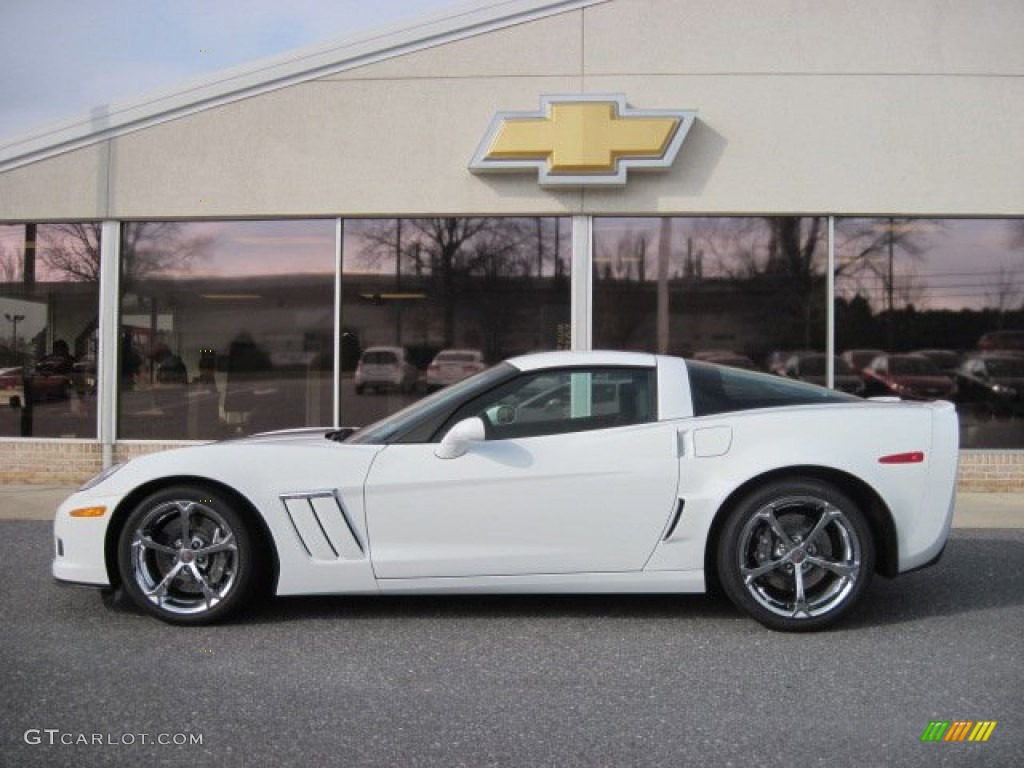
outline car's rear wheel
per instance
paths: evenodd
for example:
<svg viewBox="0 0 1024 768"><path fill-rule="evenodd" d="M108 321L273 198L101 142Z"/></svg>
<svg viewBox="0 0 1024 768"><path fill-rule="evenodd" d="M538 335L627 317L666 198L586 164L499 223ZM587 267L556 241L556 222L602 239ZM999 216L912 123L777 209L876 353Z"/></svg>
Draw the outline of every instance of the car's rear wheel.
<svg viewBox="0 0 1024 768"><path fill-rule="evenodd" d="M119 537L118 552L119 571L125 593L139 607L165 621L176 624L205 624L221 619L242 606L252 596L260 567L260 552L256 541L241 515L220 495L200 487L178 486L157 492L140 502L126 520Z"/></svg>
<svg viewBox="0 0 1024 768"><path fill-rule="evenodd" d="M732 509L720 536L717 554L717 570L721 586L736 606L769 628L788 631L818 630L835 622L851 610L869 584L874 568L875 552L870 529L860 508L846 495L828 483L808 478L774 482L749 494Z"/></svg>

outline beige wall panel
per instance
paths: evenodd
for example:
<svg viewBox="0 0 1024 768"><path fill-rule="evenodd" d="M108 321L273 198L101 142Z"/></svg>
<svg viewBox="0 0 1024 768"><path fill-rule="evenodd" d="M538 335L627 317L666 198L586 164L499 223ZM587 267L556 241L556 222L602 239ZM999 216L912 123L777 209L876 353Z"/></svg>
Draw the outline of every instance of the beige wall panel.
<svg viewBox="0 0 1024 768"><path fill-rule="evenodd" d="M579 75L582 57L582 14L577 11L554 16L493 32L478 35L333 75L324 79L335 80L368 79L395 79L435 77L456 78L502 76L538 76Z"/></svg>
<svg viewBox="0 0 1024 768"><path fill-rule="evenodd" d="M12 222L27 221L54 221L76 219L99 219L105 214L106 186L106 163L107 143L100 143L0 174L0 221Z"/></svg>
<svg viewBox="0 0 1024 768"><path fill-rule="evenodd" d="M585 10L585 65L587 73L740 73L744 72L863 73L905 73L1024 74L1024 3L1017 0L776 0L617 0ZM634 37L627 37L626 30L635 30Z"/></svg>
<svg viewBox="0 0 1024 768"><path fill-rule="evenodd" d="M663 174L632 173L626 190L586 191L584 207L588 213L767 213L772 212L985 215L1019 215L1024 213L1024 132L1014 129L1024 123L1024 82L993 78L846 77L733 76L729 77L589 78L589 90L626 91L634 106L646 108L682 107L699 109L698 120L670 171Z"/></svg>
<svg viewBox="0 0 1024 768"><path fill-rule="evenodd" d="M539 93L572 89L577 84L564 78L512 78L499 79L368 81L322 81L296 86L183 118L117 139L112 162L113 214L123 218L176 217L365 215L487 213L530 213L563 214L578 206L579 192L542 193L530 175L499 180L473 176L466 168L495 111L505 108L537 109Z"/></svg>

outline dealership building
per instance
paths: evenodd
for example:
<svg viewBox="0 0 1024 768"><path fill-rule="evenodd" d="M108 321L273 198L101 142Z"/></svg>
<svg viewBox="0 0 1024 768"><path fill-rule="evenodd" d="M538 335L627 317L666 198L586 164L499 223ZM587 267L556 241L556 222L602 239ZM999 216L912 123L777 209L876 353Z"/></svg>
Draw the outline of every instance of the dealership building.
<svg viewBox="0 0 1024 768"><path fill-rule="evenodd" d="M493 0L466 4L423 19L259 62L132 103L101 106L75 119L0 143L0 482L76 482L108 464L146 452L265 430L324 425L362 426L422 396L431 357L444 348L478 351L487 362L544 349L627 349L706 357L858 390L870 381L873 393L956 400L961 422L961 490L1024 490L1024 381L1013 367L1023 354L1024 264L1024 5L1016 0L809 2L783 0ZM357 391L352 373L361 355L378 346L396 350L419 372L416 386ZM922 368L900 379L900 365Z"/></svg>

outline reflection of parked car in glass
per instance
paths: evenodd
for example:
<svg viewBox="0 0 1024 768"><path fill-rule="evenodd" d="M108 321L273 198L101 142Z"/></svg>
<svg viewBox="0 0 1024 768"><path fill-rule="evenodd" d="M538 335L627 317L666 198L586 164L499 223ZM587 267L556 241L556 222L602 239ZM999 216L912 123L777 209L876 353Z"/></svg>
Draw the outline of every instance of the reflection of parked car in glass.
<svg viewBox="0 0 1024 768"><path fill-rule="evenodd" d="M923 350L917 350L911 353L929 358L934 362L943 374L951 376L955 376L961 364L961 356L957 353L951 350L935 349L925 349Z"/></svg>
<svg viewBox="0 0 1024 768"><path fill-rule="evenodd" d="M792 357L787 363L784 372L786 376L822 386L826 386L827 376L826 368L827 362L827 356L823 354L812 354ZM860 394L864 386L860 376L856 375L847 362L838 357L833 357L833 384L835 389L854 394Z"/></svg>
<svg viewBox="0 0 1024 768"><path fill-rule="evenodd" d="M788 361L795 356L801 356L809 354L815 354L815 350L774 350L767 358L765 364L766 369L770 372L781 376L785 376L785 368Z"/></svg>
<svg viewBox="0 0 1024 768"><path fill-rule="evenodd" d="M840 358L845 361L856 374L861 375L862 371L876 358L886 354L885 350L873 349L848 349L841 354Z"/></svg>
<svg viewBox="0 0 1024 768"><path fill-rule="evenodd" d="M3 394L5 405L10 403L15 396L21 404L29 400L33 403L63 400L68 399L71 390L70 369L71 363L49 356L38 361L27 377L22 367L6 368L0 371L0 390Z"/></svg>
<svg viewBox="0 0 1024 768"><path fill-rule="evenodd" d="M695 359L720 365L754 371L758 370L757 366L749 357L727 350L710 350L712 351L698 352L694 355Z"/></svg>
<svg viewBox="0 0 1024 768"><path fill-rule="evenodd" d="M368 386L377 389L392 389L404 392L413 391L418 375L414 366L407 360L405 350L399 347L370 347L364 351L356 368L354 377L356 394L362 394Z"/></svg>
<svg viewBox="0 0 1024 768"><path fill-rule="evenodd" d="M481 371L486 368L481 351L469 349L446 349L438 353L432 360L427 369L427 385L430 390L438 389L454 383Z"/></svg>
<svg viewBox="0 0 1024 768"><path fill-rule="evenodd" d="M80 396L96 393L96 388L97 374L96 359L94 355L87 355L77 362L73 364L71 372L71 379L76 392Z"/></svg>
<svg viewBox="0 0 1024 768"><path fill-rule="evenodd" d="M956 375L957 386L956 403L968 406L975 416L985 420L994 416L1001 419L1024 416L1024 358L1006 354L984 354L970 358L964 362Z"/></svg>
<svg viewBox="0 0 1024 768"><path fill-rule="evenodd" d="M921 400L952 399L954 386L953 379L943 374L934 362L924 356L907 354L877 356L864 371L865 396L896 396L902 399Z"/></svg>
<svg viewBox="0 0 1024 768"><path fill-rule="evenodd" d="M1011 352L1015 354L1024 354L1024 330L1002 330L986 333L980 338L977 345L979 350L988 351L994 351Z"/></svg>

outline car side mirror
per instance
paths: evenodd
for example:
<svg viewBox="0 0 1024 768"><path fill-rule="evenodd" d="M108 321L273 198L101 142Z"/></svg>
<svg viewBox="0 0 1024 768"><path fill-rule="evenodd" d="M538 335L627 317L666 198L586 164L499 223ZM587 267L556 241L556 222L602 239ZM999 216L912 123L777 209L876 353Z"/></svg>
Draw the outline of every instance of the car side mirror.
<svg viewBox="0 0 1024 768"><path fill-rule="evenodd" d="M485 440L485 426L483 420L478 417L471 417L456 423L444 436L435 450L435 455L442 459L452 459L464 455L469 449L472 443Z"/></svg>

